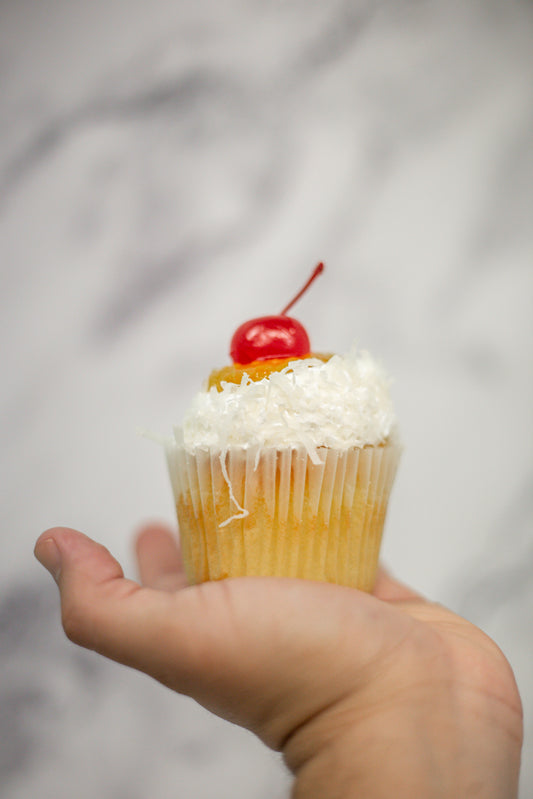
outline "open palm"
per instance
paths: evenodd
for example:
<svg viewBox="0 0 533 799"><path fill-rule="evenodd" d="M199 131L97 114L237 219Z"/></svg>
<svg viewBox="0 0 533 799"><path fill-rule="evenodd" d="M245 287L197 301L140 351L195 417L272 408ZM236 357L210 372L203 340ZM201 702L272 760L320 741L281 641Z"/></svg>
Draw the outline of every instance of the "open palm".
<svg viewBox="0 0 533 799"><path fill-rule="evenodd" d="M372 596L346 587L282 578L241 578L187 586L175 537L165 526L148 525L136 539L141 584L125 579L120 565L105 548L76 531L57 527L41 535L36 546L36 557L53 572L60 587L63 625L70 640L146 673L179 692L188 694L219 715L253 730L268 745L281 751L296 776L294 796L332 799L352 795L350 785L367 797L387 796L386 779L394 778L395 796L460 797L468 783L468 796L511 798L516 795L522 732L521 703L510 666L497 646L476 627L439 605L431 603L381 570ZM338 786L332 774L333 763L343 765ZM427 780L436 788L430 794Z"/></svg>

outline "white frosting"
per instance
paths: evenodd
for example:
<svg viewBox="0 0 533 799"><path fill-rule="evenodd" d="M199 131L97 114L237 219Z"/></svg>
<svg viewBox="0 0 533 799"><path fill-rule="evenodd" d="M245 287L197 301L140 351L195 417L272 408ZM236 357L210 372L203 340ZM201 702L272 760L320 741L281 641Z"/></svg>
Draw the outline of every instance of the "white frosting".
<svg viewBox="0 0 533 799"><path fill-rule="evenodd" d="M389 392L389 379L368 353L354 351L343 357L336 355L326 362L311 358L292 362L281 371L255 382L244 376L241 384L223 383L223 391L218 391L215 387L197 394L185 418L182 430L176 430L176 438L183 441L187 450L208 447L224 451L233 446L286 448L302 445L316 455L316 448L323 446L340 449L380 444L394 432L395 416Z"/></svg>

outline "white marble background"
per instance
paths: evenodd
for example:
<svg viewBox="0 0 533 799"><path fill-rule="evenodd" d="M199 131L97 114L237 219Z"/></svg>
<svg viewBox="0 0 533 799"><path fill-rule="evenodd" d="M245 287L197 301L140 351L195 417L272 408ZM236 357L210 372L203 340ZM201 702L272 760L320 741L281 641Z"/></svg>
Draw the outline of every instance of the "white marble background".
<svg viewBox="0 0 533 799"><path fill-rule="evenodd" d="M3 357L0 428L2 511L0 574L0 794L2 798L269 799L288 797L289 781L278 758L251 737L143 677L74 647L61 634L55 586L31 556L34 540L45 527L59 523L78 527L111 547L132 574L131 531L146 517L174 518L162 452L135 434L139 426L166 433L212 366L225 363L231 332L244 319L280 310L320 258L329 269L296 311L318 349L344 351L354 339L381 359L395 378L394 392L406 447L387 526L384 556L395 572L483 627L503 648L514 667L523 697L527 728L521 797L533 796L532 298L533 285L533 4L525 0L281 0L277 2L177 0L3 0L0 4L0 299Z"/></svg>

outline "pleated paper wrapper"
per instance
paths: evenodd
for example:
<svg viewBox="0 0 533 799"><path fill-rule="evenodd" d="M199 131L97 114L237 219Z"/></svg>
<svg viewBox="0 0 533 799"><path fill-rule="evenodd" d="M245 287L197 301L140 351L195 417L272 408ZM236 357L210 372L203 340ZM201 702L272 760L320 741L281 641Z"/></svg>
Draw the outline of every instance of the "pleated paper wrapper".
<svg viewBox="0 0 533 799"><path fill-rule="evenodd" d="M222 453L220 449L198 448L191 452L180 443L171 443L166 448L170 476L176 504L185 570L190 584L241 576L280 576L325 581L370 591L374 584L387 506L400 455L400 447L393 443L340 450L321 447L316 450L320 463L310 457L306 448L255 448L231 447Z"/></svg>

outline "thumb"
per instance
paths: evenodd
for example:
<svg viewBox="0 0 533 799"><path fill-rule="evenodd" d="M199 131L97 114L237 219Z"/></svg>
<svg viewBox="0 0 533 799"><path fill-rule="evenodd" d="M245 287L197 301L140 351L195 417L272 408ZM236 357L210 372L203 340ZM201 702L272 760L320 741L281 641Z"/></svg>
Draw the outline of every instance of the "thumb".
<svg viewBox="0 0 533 799"><path fill-rule="evenodd" d="M205 648L208 623L198 593L188 589L175 593L144 588L132 580L126 579L120 565L106 548L79 532L68 528L57 527L46 531L39 537L35 546L35 556L51 573L59 587L63 628L71 641L150 675L180 692L195 695L197 686L206 668Z"/></svg>

